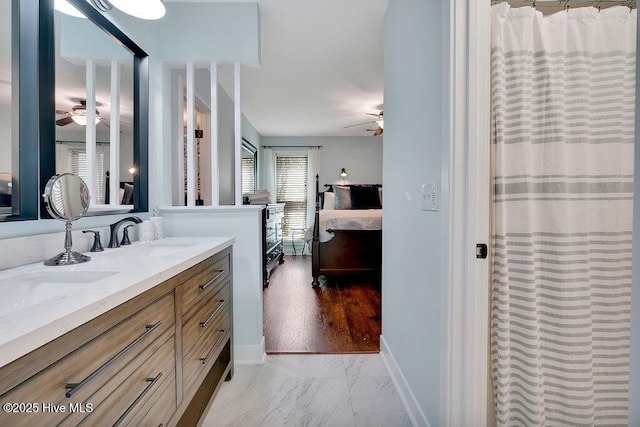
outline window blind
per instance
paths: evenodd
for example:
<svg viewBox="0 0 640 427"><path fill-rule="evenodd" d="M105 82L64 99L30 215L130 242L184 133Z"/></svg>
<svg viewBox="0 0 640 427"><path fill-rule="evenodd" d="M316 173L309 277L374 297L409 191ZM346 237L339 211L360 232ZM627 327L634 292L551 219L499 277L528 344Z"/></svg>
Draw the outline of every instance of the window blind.
<svg viewBox="0 0 640 427"><path fill-rule="evenodd" d="M94 190L95 194L91 195L93 203L104 204L106 179L105 174L105 151L108 150L108 145L98 144L96 150L95 181L96 188ZM84 148L74 147L69 143L68 156L68 171L79 176L81 178L86 181L87 179L87 166L86 149Z"/></svg>
<svg viewBox="0 0 640 427"><path fill-rule="evenodd" d="M308 160L306 155L276 155L276 202L285 204L284 212L283 231L283 235L287 237L299 237L303 235L306 228L307 192Z"/></svg>
<svg viewBox="0 0 640 427"><path fill-rule="evenodd" d="M71 148L73 149L69 149L69 154L68 159L69 161L68 170L72 173L77 175L81 178L86 181L87 179L86 151L83 149L75 149Z"/></svg>
<svg viewBox="0 0 640 427"><path fill-rule="evenodd" d="M243 157L241 164L241 190L243 194L255 192L255 162L253 157Z"/></svg>

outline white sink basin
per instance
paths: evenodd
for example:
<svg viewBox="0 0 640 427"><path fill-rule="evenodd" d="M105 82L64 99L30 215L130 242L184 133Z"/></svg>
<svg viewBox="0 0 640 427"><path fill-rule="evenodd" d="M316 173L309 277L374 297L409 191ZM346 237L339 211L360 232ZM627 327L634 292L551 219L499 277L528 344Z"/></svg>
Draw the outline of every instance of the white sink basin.
<svg viewBox="0 0 640 427"><path fill-rule="evenodd" d="M41 272L26 273L16 276L0 280L0 315L17 310L23 307L35 305L47 301L68 296L70 291L90 289L91 284L118 273L117 271L39 271Z"/></svg>

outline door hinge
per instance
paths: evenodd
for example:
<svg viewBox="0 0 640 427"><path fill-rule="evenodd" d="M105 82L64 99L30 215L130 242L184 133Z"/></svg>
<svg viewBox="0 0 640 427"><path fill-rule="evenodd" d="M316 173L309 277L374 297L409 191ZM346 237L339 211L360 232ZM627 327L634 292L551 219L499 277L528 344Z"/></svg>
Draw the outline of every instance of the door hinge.
<svg viewBox="0 0 640 427"><path fill-rule="evenodd" d="M488 254L488 249L487 244L482 243L478 243L477 245L476 243L476 258L479 259L486 259Z"/></svg>

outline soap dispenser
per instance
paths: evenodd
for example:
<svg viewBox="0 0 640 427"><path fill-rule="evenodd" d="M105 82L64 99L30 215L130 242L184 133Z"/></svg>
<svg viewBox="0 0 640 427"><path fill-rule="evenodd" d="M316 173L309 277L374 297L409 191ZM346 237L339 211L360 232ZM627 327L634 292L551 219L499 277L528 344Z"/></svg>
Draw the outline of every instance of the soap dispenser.
<svg viewBox="0 0 640 427"><path fill-rule="evenodd" d="M154 240L163 239L163 218L158 215L158 209L154 207L153 212L153 216L149 220L153 227L153 232Z"/></svg>

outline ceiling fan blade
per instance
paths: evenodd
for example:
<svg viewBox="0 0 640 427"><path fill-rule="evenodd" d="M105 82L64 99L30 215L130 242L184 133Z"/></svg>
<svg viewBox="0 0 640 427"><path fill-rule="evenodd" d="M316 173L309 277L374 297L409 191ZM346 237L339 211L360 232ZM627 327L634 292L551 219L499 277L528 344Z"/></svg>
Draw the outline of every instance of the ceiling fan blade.
<svg viewBox="0 0 640 427"><path fill-rule="evenodd" d="M352 125L350 125L342 128L344 128L344 129L367 124L376 123L376 121L370 121L366 122L360 123Z"/></svg>
<svg viewBox="0 0 640 427"><path fill-rule="evenodd" d="M69 116L56 120L56 125L61 126L65 126L71 123L73 123L73 119L70 117Z"/></svg>
<svg viewBox="0 0 640 427"><path fill-rule="evenodd" d="M64 110L55 110L55 114L58 115L62 115L69 114L69 112Z"/></svg>
<svg viewBox="0 0 640 427"><path fill-rule="evenodd" d="M383 134L383 129L379 127L380 128L376 129L375 134L374 132L373 136L379 136Z"/></svg>

